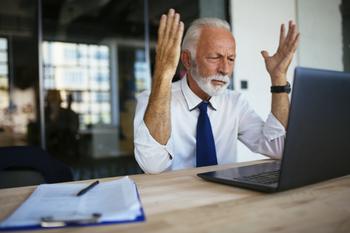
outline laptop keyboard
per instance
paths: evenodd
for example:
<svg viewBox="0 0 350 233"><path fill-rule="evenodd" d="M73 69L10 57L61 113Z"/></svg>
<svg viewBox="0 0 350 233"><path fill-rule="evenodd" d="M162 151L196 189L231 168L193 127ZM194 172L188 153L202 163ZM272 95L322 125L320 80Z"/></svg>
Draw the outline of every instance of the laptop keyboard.
<svg viewBox="0 0 350 233"><path fill-rule="evenodd" d="M264 184L270 184L277 183L279 178L280 170L276 170L274 171L270 171L252 175L236 178L236 180L244 181L248 182Z"/></svg>

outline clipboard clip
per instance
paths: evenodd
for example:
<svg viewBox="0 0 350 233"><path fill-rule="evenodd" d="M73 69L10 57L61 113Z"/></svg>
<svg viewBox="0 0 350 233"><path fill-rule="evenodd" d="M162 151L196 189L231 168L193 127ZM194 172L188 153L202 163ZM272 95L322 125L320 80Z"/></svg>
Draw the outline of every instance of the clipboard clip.
<svg viewBox="0 0 350 233"><path fill-rule="evenodd" d="M95 213L90 216L92 217L77 219L73 219L69 220L63 219L56 219L52 217L42 217L40 223L43 228L61 227L70 226L75 226L89 224L94 224L98 223L99 219L102 215L98 213Z"/></svg>

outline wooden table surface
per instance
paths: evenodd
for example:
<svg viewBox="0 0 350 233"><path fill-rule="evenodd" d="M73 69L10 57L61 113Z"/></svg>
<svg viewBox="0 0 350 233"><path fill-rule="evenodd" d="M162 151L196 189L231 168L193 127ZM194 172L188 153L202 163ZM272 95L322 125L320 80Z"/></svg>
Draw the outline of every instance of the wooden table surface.
<svg viewBox="0 0 350 233"><path fill-rule="evenodd" d="M310 233L335 232L350 233L350 176L343 177L300 188L273 194L266 194L205 181L196 176L197 173L262 162L253 162L198 168L164 173L157 175L138 175L130 176L137 184L147 221L141 223L105 225L92 227L81 227L41 230L35 232L120 232L151 233L164 232L247 232L306 232ZM4 218L17 208L32 192L35 186L18 188L0 189L0 219ZM114 178L100 179L106 181Z"/></svg>

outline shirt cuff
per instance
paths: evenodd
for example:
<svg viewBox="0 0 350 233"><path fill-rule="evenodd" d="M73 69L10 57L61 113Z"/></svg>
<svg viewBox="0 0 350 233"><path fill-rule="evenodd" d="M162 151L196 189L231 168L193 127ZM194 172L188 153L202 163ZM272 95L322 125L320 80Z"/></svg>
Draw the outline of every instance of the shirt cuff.
<svg viewBox="0 0 350 233"><path fill-rule="evenodd" d="M151 147L153 147L165 150L171 157L173 156L172 149L172 145L170 137L166 145L161 144L153 138L153 137L150 133L148 128L144 122L143 120L142 122L137 133L139 138L143 139L142 140L142 144L147 145L148 145Z"/></svg>
<svg viewBox="0 0 350 233"><path fill-rule="evenodd" d="M278 119L271 113L270 113L266 121L265 125L263 129L263 133L266 138L270 141L271 141L282 136L284 136L286 135L286 131L284 127Z"/></svg>
<svg viewBox="0 0 350 233"><path fill-rule="evenodd" d="M153 138L144 122L142 121L139 126L135 133L134 141L135 147L135 157L138 162L140 166L146 173L150 173L154 174L162 172L167 170L171 167L172 159L171 140L169 139L166 145L162 145Z"/></svg>

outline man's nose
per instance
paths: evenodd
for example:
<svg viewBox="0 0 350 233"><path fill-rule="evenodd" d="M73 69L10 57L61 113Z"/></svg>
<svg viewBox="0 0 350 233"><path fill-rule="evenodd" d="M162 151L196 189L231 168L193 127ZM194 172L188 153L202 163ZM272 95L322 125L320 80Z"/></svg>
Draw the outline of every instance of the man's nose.
<svg viewBox="0 0 350 233"><path fill-rule="evenodd" d="M220 73L222 75L228 75L230 73L231 67L229 63L228 59L224 58L222 60L221 58L218 68L218 73Z"/></svg>

